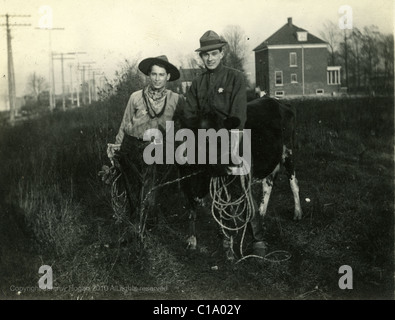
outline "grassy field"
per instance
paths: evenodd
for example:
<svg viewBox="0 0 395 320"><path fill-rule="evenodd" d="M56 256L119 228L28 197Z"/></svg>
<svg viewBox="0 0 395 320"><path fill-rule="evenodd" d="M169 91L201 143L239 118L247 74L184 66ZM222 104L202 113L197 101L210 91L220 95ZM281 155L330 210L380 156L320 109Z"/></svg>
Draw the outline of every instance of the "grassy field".
<svg viewBox="0 0 395 320"><path fill-rule="evenodd" d="M209 213L208 206L201 208L197 223L200 247L194 253L186 252L187 220L184 198L177 184L160 189L154 210L160 221L148 231L144 250L138 250L129 222L114 219L109 186L104 184L97 175L103 164L109 164L106 154L107 143L113 142L125 108L122 103L105 102L62 113L56 113L10 127L1 126L0 134L0 299L296 299L394 299L394 107L392 98L360 98L329 100L292 100L297 110L297 147L295 151L296 173L299 183L304 219L294 223L292 194L285 176L276 180L268 210L266 234L270 252L283 249L291 259L267 261L250 258L235 264L224 261L220 254L215 222ZM40 265L50 265L53 271L54 290L40 291L37 284ZM341 290L338 285L341 265L351 266L353 273L353 289ZM259 185L254 183L254 195L259 191Z"/></svg>

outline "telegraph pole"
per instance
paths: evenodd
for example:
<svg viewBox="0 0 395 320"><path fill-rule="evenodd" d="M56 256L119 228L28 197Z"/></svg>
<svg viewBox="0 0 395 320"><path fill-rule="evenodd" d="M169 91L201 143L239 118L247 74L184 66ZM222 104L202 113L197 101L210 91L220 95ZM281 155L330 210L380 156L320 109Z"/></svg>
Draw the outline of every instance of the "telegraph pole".
<svg viewBox="0 0 395 320"><path fill-rule="evenodd" d="M94 64L96 63L94 62L86 62L82 63L82 68L78 68L81 72L82 70L82 95L83 95L82 99L84 106L86 103L86 84L85 77L86 67L87 65L89 69L89 65ZM91 102L91 96L89 80L88 79L88 91L89 105ZM89 75L88 78L89 79Z"/></svg>
<svg viewBox="0 0 395 320"><path fill-rule="evenodd" d="M96 80L96 76L98 76L101 74L97 72L102 70L97 68L95 69L90 69L90 70L92 73L92 99L93 101L97 101L97 95Z"/></svg>
<svg viewBox="0 0 395 320"><path fill-rule="evenodd" d="M74 105L74 97L73 86L72 71L72 64L69 64L70 72L70 87L71 103L73 107Z"/></svg>
<svg viewBox="0 0 395 320"><path fill-rule="evenodd" d="M8 70L8 93L9 97L10 115L10 122L12 126L15 122L16 102L16 98L15 77L13 60L12 47L12 39L10 25L10 21L9 23L10 18L25 17L30 17L30 15L11 15L8 14L0 16L6 18L6 23L0 26L6 26L7 40L7 48ZM15 23L11 26L30 26L30 24L17 24Z"/></svg>
<svg viewBox="0 0 395 320"><path fill-rule="evenodd" d="M80 87L79 89L80 85L79 69L79 64L78 62L77 69L77 73L76 71L77 79L77 86L76 90L77 96L77 107L80 107L80 100L79 95Z"/></svg>
<svg viewBox="0 0 395 320"><path fill-rule="evenodd" d="M62 106L64 112L66 109L66 98L65 87L64 68L64 60L72 60L75 58L68 58L63 56L80 54L84 54L87 52L69 52L67 53L57 53L59 54L53 53L52 55L52 59L55 60L59 60L61 61L61 65L62 85ZM60 56L60 58L56 58L56 56Z"/></svg>
<svg viewBox="0 0 395 320"><path fill-rule="evenodd" d="M56 96L55 85L54 66L52 56L53 55L52 48L52 31L55 30L64 30L64 28L54 28L52 27L52 23L42 27L36 28L34 29L43 30L48 30L49 40L49 83L50 81L49 100L50 110L51 112L55 109L56 105Z"/></svg>
<svg viewBox="0 0 395 320"><path fill-rule="evenodd" d="M85 64L82 69L82 97L83 95L82 100L84 106L86 103L86 98L85 81Z"/></svg>

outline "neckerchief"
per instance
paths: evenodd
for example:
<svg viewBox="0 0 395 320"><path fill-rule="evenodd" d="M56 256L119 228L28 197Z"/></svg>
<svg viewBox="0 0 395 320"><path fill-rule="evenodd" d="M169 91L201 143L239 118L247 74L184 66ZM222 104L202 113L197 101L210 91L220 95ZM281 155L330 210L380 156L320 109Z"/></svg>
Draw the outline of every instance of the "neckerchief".
<svg viewBox="0 0 395 320"><path fill-rule="evenodd" d="M167 89L164 88L159 91L155 93L151 86L147 86L143 91L143 98L146 108L148 114L151 119L162 116L165 110L167 103ZM156 107L162 104L163 104L162 109L158 112L156 111ZM151 96L153 93L156 97L156 100ZM154 107L150 101L151 98L153 101Z"/></svg>
<svg viewBox="0 0 395 320"><path fill-rule="evenodd" d="M157 90L151 87L151 85L148 85L145 91L148 97L155 101L162 99L167 93L167 89L164 87L159 90Z"/></svg>

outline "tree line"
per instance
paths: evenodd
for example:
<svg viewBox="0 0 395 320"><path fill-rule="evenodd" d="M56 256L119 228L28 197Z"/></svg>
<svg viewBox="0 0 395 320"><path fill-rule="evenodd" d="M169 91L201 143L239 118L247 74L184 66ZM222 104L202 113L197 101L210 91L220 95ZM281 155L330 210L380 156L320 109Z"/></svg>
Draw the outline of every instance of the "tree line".
<svg viewBox="0 0 395 320"><path fill-rule="evenodd" d="M341 30L337 24L327 21L323 26L320 37L328 43L328 66L342 66L342 86L347 87L348 93L379 94L393 94L394 86L394 39L392 34L382 34L376 26L366 26L361 29L357 28ZM106 79L104 87L99 89L99 96L101 100L107 99L111 96L122 103L126 103L131 93L142 88L146 84L145 77L137 70L138 58L130 60L125 60L116 73L114 79ZM245 73L248 53L247 37L243 29L237 25L227 25L219 36L229 44L224 48L225 55L223 61L225 65L239 70ZM42 93L49 88L42 76L33 73L29 77L27 84L27 91L34 98L31 103L40 104L45 104ZM191 69L204 69L204 65L196 53L192 52L179 57L182 68ZM169 88L175 91L182 91L180 80L169 84ZM247 85L251 86L246 76Z"/></svg>
<svg viewBox="0 0 395 320"><path fill-rule="evenodd" d="M376 25L366 26L361 29L357 27L342 30L334 23L329 21L323 24L324 30L320 32L321 38L329 44L328 66L342 66L342 85L347 87L349 93L388 94L393 94L394 82L394 41L393 34L382 34Z"/></svg>

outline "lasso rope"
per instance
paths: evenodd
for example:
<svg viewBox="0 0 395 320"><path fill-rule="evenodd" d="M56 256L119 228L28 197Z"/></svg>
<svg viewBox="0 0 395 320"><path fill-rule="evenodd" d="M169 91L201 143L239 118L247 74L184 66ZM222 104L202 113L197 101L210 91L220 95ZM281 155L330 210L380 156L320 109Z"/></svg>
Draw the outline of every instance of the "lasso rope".
<svg viewBox="0 0 395 320"><path fill-rule="evenodd" d="M226 238L230 243L230 250L234 256L233 244L234 236L229 233L233 232L237 236L238 232L242 229L242 234L240 242L240 251L241 257L236 263L236 264L248 258L255 258L262 259L269 262L277 262L277 263L289 260L292 256L289 252L282 250L278 250L268 253L264 257L252 254L250 255L244 256L243 247L247 227L253 216L254 212L251 185L251 173L246 175L234 176L229 181L229 177L212 177L210 183L210 194L213 199L211 209L212 216L219 225ZM240 195L237 199L232 200L231 194L228 188L238 177L240 178L240 185L242 190ZM285 257L281 259L273 259L269 257L282 253ZM229 226L229 221L233 222L233 226Z"/></svg>
<svg viewBox="0 0 395 320"><path fill-rule="evenodd" d="M250 222L254 212L253 202L251 190L251 174L246 175L234 176L229 180L230 176L222 177L213 177L210 181L210 194L212 199L211 212L213 217L220 227L225 236L230 242L230 246L233 255L233 238L232 232L236 234L242 229L242 236L240 242L240 251L241 257L236 264L248 258L255 258L274 263L280 263L288 260L292 257L289 252L282 250L278 250L268 253L264 257L251 254L244 257L243 250L244 241L248 223ZM126 190L119 192L118 185L118 181L122 174L120 172L113 180L111 188L112 207L115 213L115 217L118 223L125 219L125 209L127 201ZM147 192L143 200L140 215L139 236L142 241L147 217L145 213L145 203L151 193L157 189L186 179L201 173L201 170L191 174L154 186ZM239 177L242 190L241 195L236 199L232 200L231 194L228 188ZM273 259L269 257L278 254L284 255L284 258L278 259ZM229 221L233 222L233 225L229 226Z"/></svg>
<svg viewBox="0 0 395 320"><path fill-rule="evenodd" d="M210 193L212 200L211 212L214 219L219 225L227 240L230 241L230 247L233 254L233 234L237 235L240 230L242 230L242 237L240 243L240 252L243 258L243 248L244 240L248 224L252 218L253 212L251 189L250 174L247 175L233 176L230 180L229 177L213 177L210 181ZM240 185L242 189L241 194L237 199L232 200L232 195L228 188L228 187L236 182L238 177L240 180Z"/></svg>

